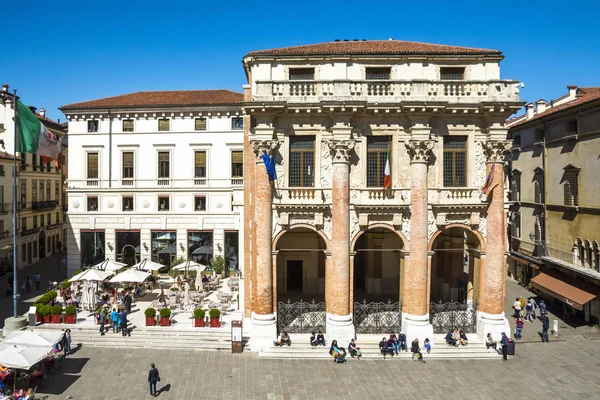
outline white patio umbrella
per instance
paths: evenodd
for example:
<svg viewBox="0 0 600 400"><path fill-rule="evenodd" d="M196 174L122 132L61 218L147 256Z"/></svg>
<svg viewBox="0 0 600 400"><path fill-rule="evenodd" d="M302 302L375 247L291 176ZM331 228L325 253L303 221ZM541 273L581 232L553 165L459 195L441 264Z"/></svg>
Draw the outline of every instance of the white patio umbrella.
<svg viewBox="0 0 600 400"><path fill-rule="evenodd" d="M186 270L184 269L202 271L208 268L208 266L198 263L194 261L188 260L187 262L179 264L172 269L176 270Z"/></svg>
<svg viewBox="0 0 600 400"><path fill-rule="evenodd" d="M93 268L98 269L109 272L112 271L116 271L123 268L123 267L127 266L127 264L119 262L112 260L106 259L106 260L93 266Z"/></svg>
<svg viewBox="0 0 600 400"><path fill-rule="evenodd" d="M2 342L9 344L27 346L47 346L51 347L60 341L64 333L64 332L60 330L58 331L11 331Z"/></svg>
<svg viewBox="0 0 600 400"><path fill-rule="evenodd" d="M113 275L113 273L96 269L87 269L81 273L71 278L68 282L85 281L102 281Z"/></svg>
<svg viewBox="0 0 600 400"><path fill-rule="evenodd" d="M0 342L0 365L1 365L7 368L28 369L32 366L45 358L52 349L52 346L25 346Z"/></svg>
<svg viewBox="0 0 600 400"><path fill-rule="evenodd" d="M111 283L119 283L123 282L138 283L144 282L150 275L150 273L137 269L131 268L121 273L116 275L108 281Z"/></svg>
<svg viewBox="0 0 600 400"><path fill-rule="evenodd" d="M146 257L145 259L138 263L132 266L133 269L151 271L157 271L162 268L166 266L165 265L149 260Z"/></svg>

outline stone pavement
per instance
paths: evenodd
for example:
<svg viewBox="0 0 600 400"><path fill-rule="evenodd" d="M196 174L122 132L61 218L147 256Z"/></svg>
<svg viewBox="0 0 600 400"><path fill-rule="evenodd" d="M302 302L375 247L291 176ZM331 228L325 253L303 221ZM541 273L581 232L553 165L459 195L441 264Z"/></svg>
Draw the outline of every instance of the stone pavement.
<svg viewBox="0 0 600 400"><path fill-rule="evenodd" d="M600 382L597 378L600 352L600 341L584 341L568 340L562 342L517 344L517 356L510 357L508 362L455 360L449 361L430 361L424 364L406 360L350 360L345 364L334 364L330 361L312 360L278 360L260 359L253 352L235 355L225 352L190 352L179 350L106 349L83 347L66 359L60 372L44 381L38 388L38 395L49 400L70 398L77 400L149 399L147 384L147 375L150 362L156 363L162 379L158 386L161 399L266 399L273 400L296 399L300 400L337 399L529 399L578 400L599 398Z"/></svg>

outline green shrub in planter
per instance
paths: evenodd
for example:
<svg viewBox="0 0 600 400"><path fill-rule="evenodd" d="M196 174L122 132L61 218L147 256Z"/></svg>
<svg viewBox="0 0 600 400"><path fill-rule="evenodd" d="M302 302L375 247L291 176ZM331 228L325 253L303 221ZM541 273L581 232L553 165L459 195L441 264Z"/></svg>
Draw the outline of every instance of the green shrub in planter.
<svg viewBox="0 0 600 400"><path fill-rule="evenodd" d="M144 312L145 316L150 318L154 318L156 315L156 310L153 308L147 308Z"/></svg>
<svg viewBox="0 0 600 400"><path fill-rule="evenodd" d="M200 319L204 319L206 314L204 309L200 308L196 308L198 309L195 309L193 314L194 318Z"/></svg>
<svg viewBox="0 0 600 400"><path fill-rule="evenodd" d="M211 309L209 312L209 316L212 318L219 318L220 316L220 310L216 309Z"/></svg>
<svg viewBox="0 0 600 400"><path fill-rule="evenodd" d="M48 295L50 299L51 300L55 299L57 297L57 293L56 290L52 290L48 291L46 295Z"/></svg>
<svg viewBox="0 0 600 400"><path fill-rule="evenodd" d="M49 315L51 312L51 307L48 305L43 305L39 310L40 314L43 316Z"/></svg>
<svg viewBox="0 0 600 400"><path fill-rule="evenodd" d="M81 269L76 270L73 274L72 277L77 275L83 272L83 270Z"/></svg>
<svg viewBox="0 0 600 400"><path fill-rule="evenodd" d="M51 307L51 312L53 315L57 315L62 313L63 309L63 307L59 305L56 305Z"/></svg>
<svg viewBox="0 0 600 400"><path fill-rule="evenodd" d="M65 309L65 314L68 315L76 315L77 313L77 308L74 306L67 306Z"/></svg>
<svg viewBox="0 0 600 400"><path fill-rule="evenodd" d="M166 318L170 316L171 314L171 310L167 308L164 308L160 310L160 317L162 318Z"/></svg>

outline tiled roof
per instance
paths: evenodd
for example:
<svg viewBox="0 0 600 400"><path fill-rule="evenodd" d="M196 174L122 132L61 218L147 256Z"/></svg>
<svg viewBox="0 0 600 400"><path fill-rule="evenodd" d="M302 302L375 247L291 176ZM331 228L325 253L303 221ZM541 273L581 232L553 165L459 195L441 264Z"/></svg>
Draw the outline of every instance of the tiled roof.
<svg viewBox="0 0 600 400"><path fill-rule="evenodd" d="M600 87L586 87L584 88L578 88L576 96L574 100L555 106L549 107L542 113L538 113L528 120L524 118L510 127L510 129L552 114L588 103L600 99Z"/></svg>
<svg viewBox="0 0 600 400"><path fill-rule="evenodd" d="M488 54L501 55L500 51L496 50L456 46L404 41L398 40L366 40L364 41L337 41L308 45L288 47L265 50L253 51L247 54L251 56L284 56L307 55L353 55L420 54Z"/></svg>
<svg viewBox="0 0 600 400"><path fill-rule="evenodd" d="M243 100L243 94L227 90L189 90L187 91L164 91L138 92L94 100L66 105L59 108L62 110L68 110L98 108L138 107L151 106L190 106L221 105L240 104Z"/></svg>
<svg viewBox="0 0 600 400"><path fill-rule="evenodd" d="M15 157L11 154L6 152L0 152L0 159L5 160L13 160L14 158ZM20 160L19 156L18 158L17 156L17 160Z"/></svg>
<svg viewBox="0 0 600 400"><path fill-rule="evenodd" d="M64 132L64 130L63 126L59 123L51 119L36 112L35 115L47 128L50 128Z"/></svg>

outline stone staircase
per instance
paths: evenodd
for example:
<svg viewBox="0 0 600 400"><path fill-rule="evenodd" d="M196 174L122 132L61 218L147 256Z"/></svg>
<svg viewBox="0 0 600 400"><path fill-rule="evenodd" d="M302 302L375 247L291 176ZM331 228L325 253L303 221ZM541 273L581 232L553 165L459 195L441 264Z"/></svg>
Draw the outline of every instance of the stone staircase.
<svg viewBox="0 0 600 400"><path fill-rule="evenodd" d="M503 356L492 349L487 350L485 344L480 341L473 333L469 337L469 342L468 346L453 347L446 345L444 339L444 335L434 335L432 348L430 354L425 353L422 342L421 347L425 361L432 360L457 359L501 360ZM292 346L287 346L279 347L273 346L265 350L259 352L259 358L280 359L317 359L332 360L332 357L328 354L330 342L328 338L328 347L320 347L313 349L309 343L309 339L310 335L296 334L297 335L290 335L293 341ZM362 355L361 360L383 360L378 345L383 335L362 335L358 334L356 342L361 349ZM385 360L394 360L398 359L409 360L413 359L409 348L409 352L400 352L399 356L394 356L393 358L388 355ZM342 347L346 348L347 343L339 343ZM348 355L347 360L352 359Z"/></svg>

